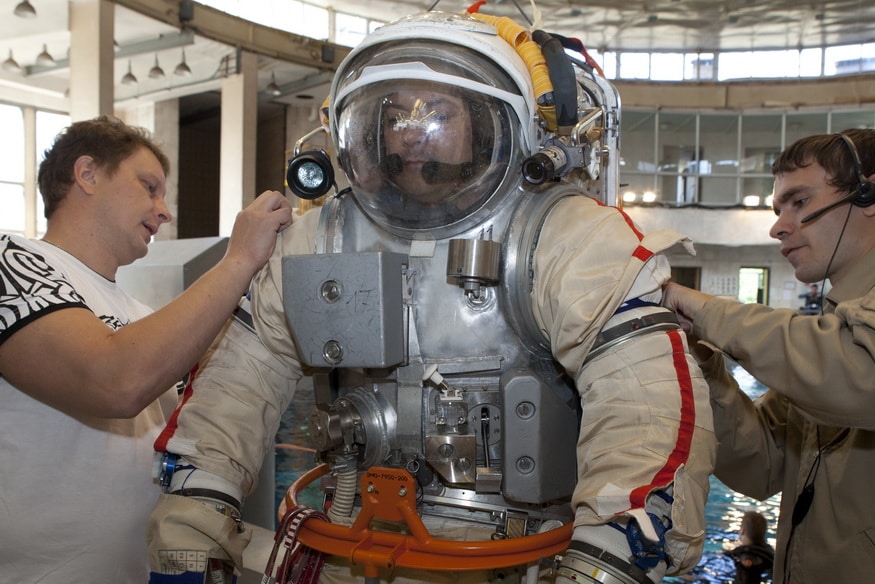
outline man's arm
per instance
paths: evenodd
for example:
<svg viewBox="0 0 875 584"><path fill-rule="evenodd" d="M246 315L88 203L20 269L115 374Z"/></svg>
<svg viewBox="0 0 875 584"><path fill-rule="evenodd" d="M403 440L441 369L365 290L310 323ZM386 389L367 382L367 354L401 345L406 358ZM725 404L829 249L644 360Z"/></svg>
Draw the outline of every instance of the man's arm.
<svg viewBox="0 0 875 584"><path fill-rule="evenodd" d="M692 338L689 342L696 347L695 353L709 386L717 445L715 476L732 489L759 500L764 500L782 489L787 406L786 401L777 394L769 392L755 402L744 393L726 367L723 356L709 350Z"/></svg>
<svg viewBox="0 0 875 584"><path fill-rule="evenodd" d="M220 261L174 301L149 316L116 330L111 329L85 308L69 308L49 313L26 325L0 344L0 374L20 390L53 407L74 415L126 418L135 416L182 377L208 347L248 287L252 277L269 257L276 243L277 234L291 224L290 204L279 192L267 192L238 214L226 253Z"/></svg>
<svg viewBox="0 0 875 584"><path fill-rule="evenodd" d="M745 304L712 296L670 283L665 286L662 303L693 322L693 332L728 354L766 386L788 398L817 423L875 430L875 392L872 387L872 373L875 368L875 292L863 298L839 304L835 314L805 316L788 309L776 309L758 304Z"/></svg>

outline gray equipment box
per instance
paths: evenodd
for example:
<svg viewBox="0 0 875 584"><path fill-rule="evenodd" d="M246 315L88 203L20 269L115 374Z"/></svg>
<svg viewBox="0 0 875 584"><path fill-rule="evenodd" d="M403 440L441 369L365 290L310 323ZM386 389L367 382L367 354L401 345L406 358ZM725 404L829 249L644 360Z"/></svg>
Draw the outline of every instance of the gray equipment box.
<svg viewBox="0 0 875 584"><path fill-rule="evenodd" d="M405 254L389 252L369 252L365 253L319 254L287 256L282 259L283 293L285 313L302 360L306 365L316 367L343 367L384 368L403 363L405 348L402 289L404 267L409 260Z"/></svg>

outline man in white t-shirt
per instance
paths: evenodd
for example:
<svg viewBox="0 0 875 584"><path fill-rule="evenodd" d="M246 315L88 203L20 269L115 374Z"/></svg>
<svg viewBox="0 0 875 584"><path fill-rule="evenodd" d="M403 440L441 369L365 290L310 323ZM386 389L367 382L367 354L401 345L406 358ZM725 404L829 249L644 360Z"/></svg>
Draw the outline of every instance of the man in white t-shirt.
<svg viewBox="0 0 875 584"><path fill-rule="evenodd" d="M143 583L148 575L144 524L158 494L151 483L152 443L176 403L176 386L212 341L275 246L276 234L292 223L290 204L278 191L265 192L237 216L226 254L219 263L168 306L155 312L123 292L114 281L117 269L145 255L152 236L172 217L164 201L169 160L147 133L108 116L72 124L56 138L37 174L49 227L42 241L0 234L0 481L0 583Z"/></svg>

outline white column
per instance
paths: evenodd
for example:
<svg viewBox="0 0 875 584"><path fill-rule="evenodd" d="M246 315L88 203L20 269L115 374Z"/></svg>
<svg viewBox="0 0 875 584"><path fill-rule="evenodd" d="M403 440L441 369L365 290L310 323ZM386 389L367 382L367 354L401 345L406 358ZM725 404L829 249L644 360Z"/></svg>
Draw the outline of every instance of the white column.
<svg viewBox="0 0 875 584"><path fill-rule="evenodd" d="M166 192L165 201L169 210L173 216L173 220L169 224L162 225L154 240L177 239L178 227L178 207L179 195L178 191L179 163L179 99L168 99L163 101L138 103L136 106L117 111L116 115L130 125L139 126L149 130L153 138L170 160L171 170L166 182Z"/></svg>
<svg viewBox="0 0 875 584"><path fill-rule="evenodd" d="M253 53L238 51L237 73L228 76L222 81L220 159L220 201L219 236L230 236L237 213L255 198L255 175L257 116L257 56Z"/></svg>
<svg viewBox="0 0 875 584"><path fill-rule="evenodd" d="M114 47L113 43L114 27L114 4L107 0L70 0L69 5L69 26L71 42L70 51L70 115L73 121L79 121L113 113L114 93Z"/></svg>
<svg viewBox="0 0 875 584"><path fill-rule="evenodd" d="M24 181L25 211L25 237L32 238L37 236L37 218L36 214L37 206L37 164L36 141L36 110L32 107L23 107L25 136L24 141L25 148L24 153L25 163L24 167L25 171Z"/></svg>

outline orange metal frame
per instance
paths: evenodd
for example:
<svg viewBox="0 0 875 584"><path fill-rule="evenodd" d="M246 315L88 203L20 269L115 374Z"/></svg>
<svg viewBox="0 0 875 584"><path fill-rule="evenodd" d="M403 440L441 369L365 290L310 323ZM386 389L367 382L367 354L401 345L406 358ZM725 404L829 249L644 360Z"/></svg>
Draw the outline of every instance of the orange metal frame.
<svg viewBox="0 0 875 584"><path fill-rule="evenodd" d="M346 558L354 564L364 566L366 578L378 578L381 569L392 571L396 566L437 571L491 569L532 563L565 551L571 538L572 524L568 523L557 529L529 536L499 540L465 541L449 540L432 537L416 511L416 485L412 476L403 469L372 467L361 478L362 507L352 526L347 527L316 519L305 521L298 530L298 541L310 548L332 555ZM329 465L323 464L302 475L288 490L279 510L280 519L290 509L296 507L298 494L311 483L329 472ZM410 533L405 534L369 529L375 519L405 524Z"/></svg>

